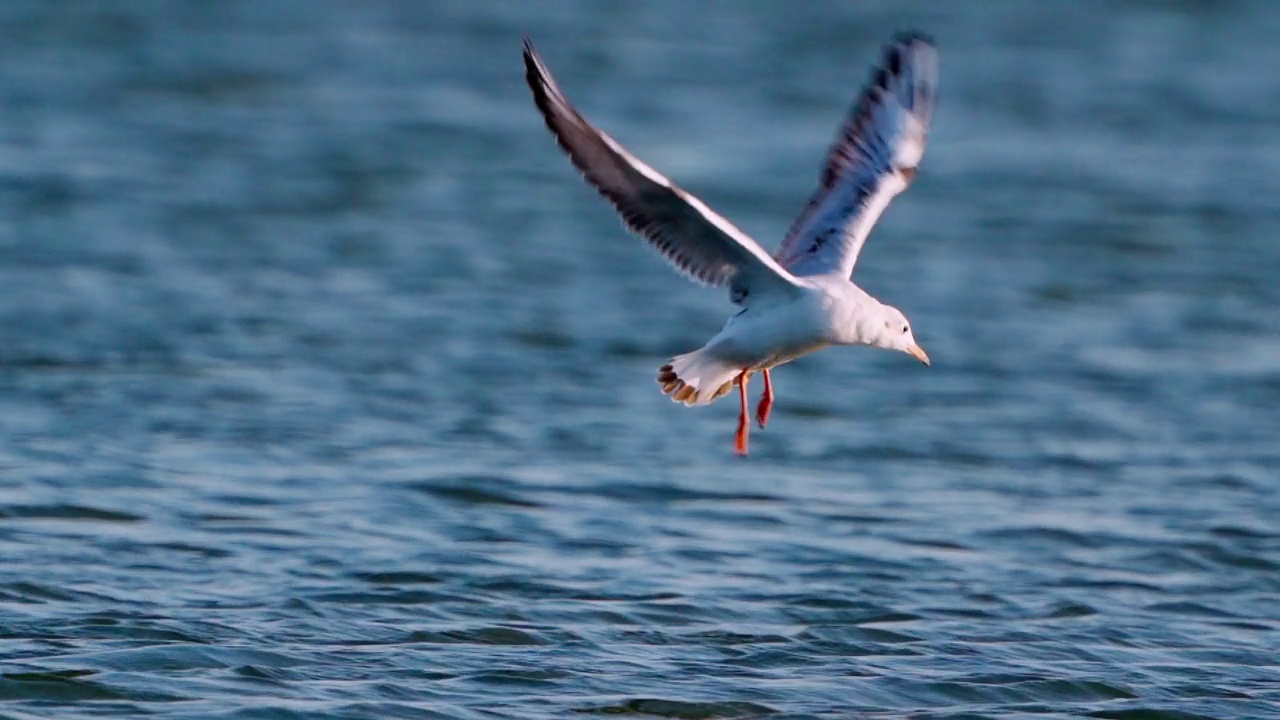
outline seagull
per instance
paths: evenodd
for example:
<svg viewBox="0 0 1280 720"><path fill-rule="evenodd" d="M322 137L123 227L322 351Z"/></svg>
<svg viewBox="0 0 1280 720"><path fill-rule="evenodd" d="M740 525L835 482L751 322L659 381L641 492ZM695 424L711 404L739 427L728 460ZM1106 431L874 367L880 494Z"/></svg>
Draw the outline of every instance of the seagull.
<svg viewBox="0 0 1280 720"><path fill-rule="evenodd" d="M664 394L689 406L708 404L738 388L740 409L734 444L738 455L748 454L748 381L755 372L763 374L764 390L754 419L763 430L775 401L770 369L815 351L835 345L865 345L907 353L927 366L931 363L903 312L874 298L850 280L865 240L890 201L912 183L924 151L935 102L937 55L933 40L920 32L903 32L884 47L881 58L827 154L821 170L819 186L772 256L756 241L588 122L571 104L526 36L523 51L526 78L536 106L557 142L583 176L619 212L625 226L653 246L683 275L706 286L726 287L739 310L704 347L672 358L658 370L657 380Z"/></svg>

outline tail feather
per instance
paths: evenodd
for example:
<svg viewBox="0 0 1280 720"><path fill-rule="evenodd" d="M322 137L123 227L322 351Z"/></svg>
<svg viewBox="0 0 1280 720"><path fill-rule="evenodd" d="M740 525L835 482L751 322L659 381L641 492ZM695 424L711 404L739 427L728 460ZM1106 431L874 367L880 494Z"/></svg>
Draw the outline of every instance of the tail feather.
<svg viewBox="0 0 1280 720"><path fill-rule="evenodd" d="M705 347L673 358L659 369L657 380L664 394L669 395L673 401L690 405L707 404L729 393L742 369L712 356Z"/></svg>

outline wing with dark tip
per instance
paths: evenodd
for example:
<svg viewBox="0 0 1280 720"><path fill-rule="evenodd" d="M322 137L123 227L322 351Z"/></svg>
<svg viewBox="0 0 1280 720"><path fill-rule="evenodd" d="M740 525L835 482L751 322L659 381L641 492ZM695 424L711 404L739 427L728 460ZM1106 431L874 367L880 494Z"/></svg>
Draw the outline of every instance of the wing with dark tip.
<svg viewBox="0 0 1280 720"><path fill-rule="evenodd" d="M920 33L906 33L898 36L888 46L870 81L855 104L846 123L829 152L821 174L820 185L803 213L797 218L774 257L796 276L827 274L851 275L867 236L891 200L911 184L923 154L934 108L937 77L937 52L931 40Z"/></svg>
<svg viewBox="0 0 1280 720"><path fill-rule="evenodd" d="M527 38L523 53L527 79L536 104L556 140L582 174L616 209L627 227L648 241L686 276L709 286L729 285L736 299L761 292L781 290L794 293L798 282L755 241L712 210L637 158L606 134L591 125L571 105Z"/></svg>

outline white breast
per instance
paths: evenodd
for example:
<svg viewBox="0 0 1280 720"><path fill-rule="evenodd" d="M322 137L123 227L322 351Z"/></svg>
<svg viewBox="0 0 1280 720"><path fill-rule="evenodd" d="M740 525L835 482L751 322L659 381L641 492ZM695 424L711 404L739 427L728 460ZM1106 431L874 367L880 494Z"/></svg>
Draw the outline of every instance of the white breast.
<svg viewBox="0 0 1280 720"><path fill-rule="evenodd" d="M740 366L758 370L773 367L832 344L829 297L824 293L815 290L783 303L750 308L730 318L724 329L708 343L716 355Z"/></svg>

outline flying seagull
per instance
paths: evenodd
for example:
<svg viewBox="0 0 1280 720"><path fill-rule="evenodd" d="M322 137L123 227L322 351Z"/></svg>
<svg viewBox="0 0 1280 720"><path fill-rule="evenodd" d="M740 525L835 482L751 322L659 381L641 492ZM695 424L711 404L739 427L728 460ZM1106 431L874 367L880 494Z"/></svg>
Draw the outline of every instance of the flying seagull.
<svg viewBox="0 0 1280 720"><path fill-rule="evenodd" d="M625 225L652 245L688 278L709 286L728 286L731 301L741 308L703 348L671 358L656 375L664 394L689 406L709 403L738 388L740 407L734 450L744 456L748 448L748 380L755 371L763 375L764 389L755 417L763 430L775 399L769 369L831 345L866 345L905 352L928 366L929 357L916 341L910 323L899 309L878 301L850 280L866 237L892 199L912 183L923 154L934 106L937 75L937 52L931 39L918 32L898 34L888 45L826 157L817 190L772 256L748 235L642 161L582 117L565 96L527 37L523 53L526 75L536 105L557 142L588 182L617 209Z"/></svg>

